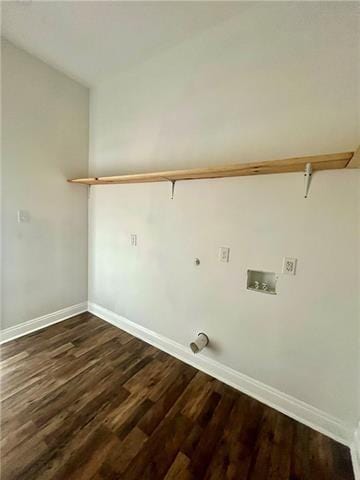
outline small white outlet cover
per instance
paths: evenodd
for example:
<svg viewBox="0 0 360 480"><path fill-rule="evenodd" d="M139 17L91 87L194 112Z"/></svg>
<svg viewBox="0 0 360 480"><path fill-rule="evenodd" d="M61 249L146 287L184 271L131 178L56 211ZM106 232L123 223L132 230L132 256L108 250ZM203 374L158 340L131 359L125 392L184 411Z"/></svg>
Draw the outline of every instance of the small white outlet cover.
<svg viewBox="0 0 360 480"><path fill-rule="evenodd" d="M131 246L137 246L137 235L135 234L131 234Z"/></svg>
<svg viewBox="0 0 360 480"><path fill-rule="evenodd" d="M297 260L296 258L288 257L284 257L283 261L283 265L282 272L284 274L291 275L295 275L296 273Z"/></svg>
<svg viewBox="0 0 360 480"><path fill-rule="evenodd" d="M30 222L30 215L28 211L24 210L18 210L17 215L17 219L18 223L26 223Z"/></svg>
<svg viewBox="0 0 360 480"><path fill-rule="evenodd" d="M228 247L220 247L219 252L219 260L222 262L228 263L229 261L230 252L230 248Z"/></svg>

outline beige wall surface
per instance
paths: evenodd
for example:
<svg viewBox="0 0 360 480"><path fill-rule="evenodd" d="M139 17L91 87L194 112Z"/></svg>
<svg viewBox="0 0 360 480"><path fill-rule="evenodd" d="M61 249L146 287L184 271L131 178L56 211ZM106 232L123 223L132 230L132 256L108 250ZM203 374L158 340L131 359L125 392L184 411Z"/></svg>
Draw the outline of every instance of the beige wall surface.
<svg viewBox="0 0 360 480"><path fill-rule="evenodd" d="M88 115L89 93L87 89L29 54L17 48L6 40L2 40L2 273L2 328L8 328L87 300L87 190L66 183L66 178L86 174L88 163ZM18 223L18 210L25 211L29 221Z"/></svg>
<svg viewBox="0 0 360 480"><path fill-rule="evenodd" d="M89 300L184 345L199 331L205 331L216 345L216 349L204 351L205 355L310 404L354 427L357 415L359 274L357 225L359 220L357 171L333 171L314 174L309 199L303 199L303 174L292 174L176 183L175 200L170 201L170 185L163 184L92 187L90 199L89 262ZM253 2L239 15L198 35L128 71L115 74L92 92L90 154L92 174L103 175L125 172L201 166L348 150L358 146L358 43L356 33L356 4L347 2ZM246 272L250 268L279 273L278 296L263 295L246 290ZM297 257L297 274L293 277L281 274L283 256ZM218 257L219 246L230 246L230 263L220 263ZM138 247L130 246L130 233L138 234ZM193 266L195 256L201 259L200 267Z"/></svg>

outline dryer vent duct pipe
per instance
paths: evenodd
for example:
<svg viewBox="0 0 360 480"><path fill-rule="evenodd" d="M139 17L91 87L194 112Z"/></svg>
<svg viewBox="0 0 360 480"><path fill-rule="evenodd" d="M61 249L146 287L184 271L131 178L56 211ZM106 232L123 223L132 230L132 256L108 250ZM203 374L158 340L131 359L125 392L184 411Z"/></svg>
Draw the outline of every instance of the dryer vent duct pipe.
<svg viewBox="0 0 360 480"><path fill-rule="evenodd" d="M208 345L209 341L208 336L204 333L199 333L197 339L189 344L192 351L194 354L198 353L202 350Z"/></svg>

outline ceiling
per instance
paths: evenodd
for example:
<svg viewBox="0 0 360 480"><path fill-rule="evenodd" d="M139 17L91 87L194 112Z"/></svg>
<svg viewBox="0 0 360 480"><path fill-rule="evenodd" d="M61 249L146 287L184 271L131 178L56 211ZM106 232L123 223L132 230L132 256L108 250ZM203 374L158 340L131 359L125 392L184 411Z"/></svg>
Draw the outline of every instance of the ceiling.
<svg viewBox="0 0 360 480"><path fill-rule="evenodd" d="M103 79L115 72L130 68L134 64L145 61L148 57L156 54L231 17L246 7L246 3L228 2L156 2L68 1L41 1L19 0L15 1L2 2L2 35L12 42L85 84L89 86L94 86Z"/></svg>

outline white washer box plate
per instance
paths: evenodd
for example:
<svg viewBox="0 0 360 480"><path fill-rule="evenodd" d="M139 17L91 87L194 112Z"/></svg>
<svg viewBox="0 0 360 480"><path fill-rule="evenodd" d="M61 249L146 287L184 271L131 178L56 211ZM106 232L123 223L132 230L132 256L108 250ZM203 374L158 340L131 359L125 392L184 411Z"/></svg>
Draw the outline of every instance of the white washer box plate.
<svg viewBox="0 0 360 480"><path fill-rule="evenodd" d="M268 272L253 270L247 270L247 289L261 293L276 295L276 286L278 275L274 272Z"/></svg>

